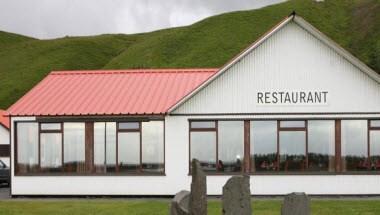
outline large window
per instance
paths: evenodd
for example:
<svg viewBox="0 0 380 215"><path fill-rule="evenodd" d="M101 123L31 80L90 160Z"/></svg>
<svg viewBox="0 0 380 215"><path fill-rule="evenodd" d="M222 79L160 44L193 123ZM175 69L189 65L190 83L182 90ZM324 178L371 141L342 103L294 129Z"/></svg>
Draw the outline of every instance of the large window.
<svg viewBox="0 0 380 215"><path fill-rule="evenodd" d="M126 123L118 123L118 168L119 172L134 172L141 171L141 159L140 155L141 145L141 130L140 123L136 122L130 122Z"/></svg>
<svg viewBox="0 0 380 215"><path fill-rule="evenodd" d="M332 120L309 120L308 123L308 171L322 171L335 172L335 122Z"/></svg>
<svg viewBox="0 0 380 215"><path fill-rule="evenodd" d="M39 140L38 133L39 127L38 123L32 123L28 122L24 123L21 122L17 124L17 141L18 145L17 152L17 162L16 171L20 173L30 173L37 172L39 168Z"/></svg>
<svg viewBox="0 0 380 215"><path fill-rule="evenodd" d="M370 148L369 150L370 158L370 170L375 171L380 171L380 120L372 120L370 121L369 130L369 136L370 140L369 144Z"/></svg>
<svg viewBox="0 0 380 215"><path fill-rule="evenodd" d="M262 172L273 171L277 170L277 121L250 121L250 162L251 172Z"/></svg>
<svg viewBox="0 0 380 215"><path fill-rule="evenodd" d="M47 174L58 173L67 175L80 173L81 174L134 173L143 173L160 174L164 173L164 125L163 121L145 121L143 122L65 122L54 123L20 122L16 124L17 134L16 140L17 142L16 148L17 154L16 174L39 173Z"/></svg>
<svg viewBox="0 0 380 215"><path fill-rule="evenodd" d="M198 159L205 171L230 172L240 172L243 170L244 154L244 121L195 121L190 123L191 159Z"/></svg>
<svg viewBox="0 0 380 215"><path fill-rule="evenodd" d="M62 123L41 123L40 126L40 167L42 172L62 172Z"/></svg>
<svg viewBox="0 0 380 215"><path fill-rule="evenodd" d="M191 149L190 160L194 159L198 159L201 165L205 171L217 171L217 157L216 148L217 150L216 142L217 136L216 121L206 121L204 122L191 122L190 127L190 135Z"/></svg>
<svg viewBox="0 0 380 215"><path fill-rule="evenodd" d="M226 172L241 172L242 170L244 159L244 121L218 121L218 163L219 171Z"/></svg>
<svg viewBox="0 0 380 215"><path fill-rule="evenodd" d="M85 160L85 123L64 123L64 147L63 145L64 151L64 172L80 172L82 173L86 171Z"/></svg>
<svg viewBox="0 0 380 215"><path fill-rule="evenodd" d="M164 171L164 135L163 131L164 129L164 125L163 121L151 121L149 122L143 122L142 125L142 170L145 172L151 172L155 173Z"/></svg>
<svg viewBox="0 0 380 215"><path fill-rule="evenodd" d="M304 171L307 169L306 150L306 121L280 121L279 132L279 171Z"/></svg>
<svg viewBox="0 0 380 215"><path fill-rule="evenodd" d="M341 137L342 159L342 167L343 171L363 171L368 170L369 166L368 155L367 124L367 120L341 120Z"/></svg>

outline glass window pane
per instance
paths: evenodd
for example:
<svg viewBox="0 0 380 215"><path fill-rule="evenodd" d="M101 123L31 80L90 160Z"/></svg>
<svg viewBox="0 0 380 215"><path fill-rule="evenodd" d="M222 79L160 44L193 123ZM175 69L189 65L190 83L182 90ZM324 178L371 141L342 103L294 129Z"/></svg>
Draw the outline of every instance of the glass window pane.
<svg viewBox="0 0 380 215"><path fill-rule="evenodd" d="M118 159L119 171L122 172L128 172L130 171L135 172L139 170L140 164L140 132L119 132L118 135Z"/></svg>
<svg viewBox="0 0 380 215"><path fill-rule="evenodd" d="M191 149L191 153L190 162L193 158L198 159L202 167L203 167L204 171L216 171L216 132L191 132L190 137Z"/></svg>
<svg viewBox="0 0 380 215"><path fill-rule="evenodd" d="M106 141L106 134L105 130L106 124L105 122L97 122L95 123L94 124L94 169L96 173L105 173L106 171L106 164L105 160L106 146L105 139Z"/></svg>
<svg viewBox="0 0 380 215"><path fill-rule="evenodd" d="M285 128L285 127L298 128L304 128L305 126L305 121L280 121L280 127Z"/></svg>
<svg viewBox="0 0 380 215"><path fill-rule="evenodd" d="M215 121L194 121L192 122L191 123L191 128L215 128Z"/></svg>
<svg viewBox="0 0 380 215"><path fill-rule="evenodd" d="M61 123L41 123L41 130L61 130Z"/></svg>
<svg viewBox="0 0 380 215"><path fill-rule="evenodd" d="M140 124L137 122L122 122L124 123L119 123L119 129L138 129L140 128Z"/></svg>
<svg viewBox="0 0 380 215"><path fill-rule="evenodd" d="M308 170L313 171L327 171L331 172L335 171L335 122L331 120L330 121L326 120L312 120L308 122Z"/></svg>
<svg viewBox="0 0 380 215"><path fill-rule="evenodd" d="M349 171L366 170L369 165L367 161L367 120L341 120L341 137L342 159L342 167L343 171Z"/></svg>
<svg viewBox="0 0 380 215"><path fill-rule="evenodd" d="M16 169L18 173L26 173L39 171L38 170L38 123L17 123L17 167Z"/></svg>
<svg viewBox="0 0 380 215"><path fill-rule="evenodd" d="M224 172L238 172L242 171L242 167L244 159L243 160L244 152L244 121L218 121L218 159L219 157L218 166L218 170Z"/></svg>
<svg viewBox="0 0 380 215"><path fill-rule="evenodd" d="M371 170L380 171L380 131L378 130L371 130L370 133L370 148L371 166Z"/></svg>
<svg viewBox="0 0 380 215"><path fill-rule="evenodd" d="M279 141L280 147L279 145L280 151L279 149L280 157L280 171L304 171L306 168L306 131L281 131L279 134Z"/></svg>
<svg viewBox="0 0 380 215"><path fill-rule="evenodd" d="M251 162L251 172L272 171L276 170L277 166L276 162L277 158L277 121L251 121L250 132L250 146L251 152L250 156Z"/></svg>
<svg viewBox="0 0 380 215"><path fill-rule="evenodd" d="M106 168L107 172L115 172L116 170L116 123L114 122L107 122L106 125Z"/></svg>
<svg viewBox="0 0 380 215"><path fill-rule="evenodd" d="M64 172L75 172L82 173L86 172L85 159L85 123L64 123Z"/></svg>
<svg viewBox="0 0 380 215"><path fill-rule="evenodd" d="M371 120L370 122L370 126L373 127L380 127L380 120Z"/></svg>
<svg viewBox="0 0 380 215"><path fill-rule="evenodd" d="M40 164L42 171L51 172L61 172L62 170L62 137L61 133L41 133L40 136L40 146L41 162Z"/></svg>
<svg viewBox="0 0 380 215"><path fill-rule="evenodd" d="M164 125L163 121L151 121L149 122L143 122L142 125L142 165L143 171L148 172L164 172Z"/></svg>

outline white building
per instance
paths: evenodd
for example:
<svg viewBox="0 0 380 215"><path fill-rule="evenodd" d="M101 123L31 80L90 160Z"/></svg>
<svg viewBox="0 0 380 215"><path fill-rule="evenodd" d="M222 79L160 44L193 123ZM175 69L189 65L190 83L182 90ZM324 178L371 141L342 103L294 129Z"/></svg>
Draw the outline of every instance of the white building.
<svg viewBox="0 0 380 215"><path fill-rule="evenodd" d="M9 155L10 151L10 147L9 126L9 119L7 116L3 116L7 113L3 110L0 110L0 160L2 160L8 167L10 164L10 160Z"/></svg>
<svg viewBox="0 0 380 215"><path fill-rule="evenodd" d="M207 173L208 195L220 195L224 184L231 175L246 173L251 175L251 190L254 195L278 195L301 191L308 194L337 195L380 195L380 76L301 18L292 14L220 69L184 69L53 72L8 110L11 117L12 195L172 195L183 189L189 189L191 180L189 164L192 158L198 158Z"/></svg>

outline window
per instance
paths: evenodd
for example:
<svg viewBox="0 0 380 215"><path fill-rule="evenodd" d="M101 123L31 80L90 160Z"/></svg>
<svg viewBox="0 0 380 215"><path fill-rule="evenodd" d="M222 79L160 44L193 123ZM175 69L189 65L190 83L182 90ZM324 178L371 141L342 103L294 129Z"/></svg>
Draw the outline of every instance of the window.
<svg viewBox="0 0 380 215"><path fill-rule="evenodd" d="M142 122L142 170L145 172L151 172L155 173L164 171L164 134L163 129L164 131L164 125L163 121L152 121L148 122Z"/></svg>
<svg viewBox="0 0 380 215"><path fill-rule="evenodd" d="M343 171L361 171L369 169L369 163L367 159L368 148L367 135L367 120L341 120L341 139L342 159L341 157L342 167Z"/></svg>
<svg viewBox="0 0 380 215"><path fill-rule="evenodd" d="M58 123L41 123L40 126L40 167L42 172L62 172L62 134L61 125L58 126Z"/></svg>
<svg viewBox="0 0 380 215"><path fill-rule="evenodd" d="M369 142L370 166L370 170L375 171L380 171L380 120L372 120L370 121L369 132L369 136L370 140Z"/></svg>
<svg viewBox="0 0 380 215"><path fill-rule="evenodd" d="M119 132L118 135L118 167L120 172L126 171L125 172L131 171L133 172L140 171L140 132Z"/></svg>
<svg viewBox="0 0 380 215"><path fill-rule="evenodd" d="M30 173L37 172L39 167L39 162L38 156L39 158L38 144L39 140L38 135L38 123L34 123L28 122L24 123L20 121L17 125L17 161L16 172L21 173Z"/></svg>
<svg viewBox="0 0 380 215"><path fill-rule="evenodd" d="M64 123L64 147L63 145L64 151L64 172L80 172L82 173L86 171L85 160L85 123Z"/></svg>
<svg viewBox="0 0 380 215"><path fill-rule="evenodd" d="M140 173L145 172L155 174L160 174L164 172L164 125L163 121L146 121L142 122L85 122L44 123L30 122L24 123L20 122L16 124L17 128L16 149L17 155L16 174L37 173L42 173L46 174L57 173L68 175L79 173L83 174L132 173Z"/></svg>
<svg viewBox="0 0 380 215"><path fill-rule="evenodd" d="M273 171L277 170L277 121L250 121L250 160L251 172L258 172Z"/></svg>
<svg viewBox="0 0 380 215"><path fill-rule="evenodd" d="M304 121L281 121L279 128L279 171L304 171L307 169L306 150L306 126Z"/></svg>
<svg viewBox="0 0 380 215"><path fill-rule="evenodd" d="M194 159L194 158L199 160L204 170L210 172L240 172L243 170L244 156L244 121L194 121L190 123L190 141L191 145L190 149L191 151L190 160Z"/></svg>
<svg viewBox="0 0 380 215"><path fill-rule="evenodd" d="M191 129L190 136L191 150L190 161L193 159L198 159L203 169L208 172L217 170L216 145L216 125L214 121L209 121L207 122L191 122L190 125Z"/></svg>
<svg viewBox="0 0 380 215"><path fill-rule="evenodd" d="M308 171L326 171L331 172L335 171L335 122L331 120L309 120L308 123Z"/></svg>
<svg viewBox="0 0 380 215"><path fill-rule="evenodd" d="M244 121L219 121L218 124L218 170L222 172L241 172L243 168L242 168L244 160Z"/></svg>

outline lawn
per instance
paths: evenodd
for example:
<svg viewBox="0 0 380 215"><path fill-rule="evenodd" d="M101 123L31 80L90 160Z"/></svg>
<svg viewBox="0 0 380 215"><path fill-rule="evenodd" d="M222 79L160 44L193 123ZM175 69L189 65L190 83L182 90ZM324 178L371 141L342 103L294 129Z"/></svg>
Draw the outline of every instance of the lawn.
<svg viewBox="0 0 380 215"><path fill-rule="evenodd" d="M169 207L169 200L122 200L118 199L102 200L47 200L10 200L0 201L0 215L55 215L67 215L71 214L82 215L98 215L102 214L113 215L138 215L147 214L168 215ZM313 215L371 215L380 214L380 200L312 200L311 206ZM258 200L253 203L253 210L256 215L271 215L280 214L281 200ZM214 200L210 200L208 206L209 215L221 214L221 206L220 201Z"/></svg>

